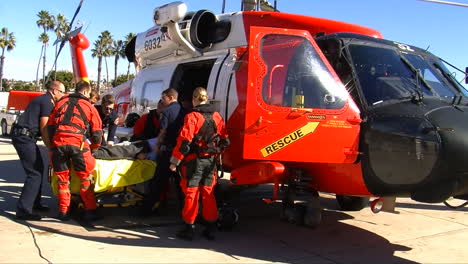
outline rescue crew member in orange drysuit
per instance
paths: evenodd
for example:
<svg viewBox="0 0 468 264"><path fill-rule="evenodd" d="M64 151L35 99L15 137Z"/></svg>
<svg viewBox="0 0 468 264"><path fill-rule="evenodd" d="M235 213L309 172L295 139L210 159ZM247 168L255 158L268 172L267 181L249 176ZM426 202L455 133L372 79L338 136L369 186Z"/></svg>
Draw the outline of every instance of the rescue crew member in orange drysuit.
<svg viewBox="0 0 468 264"><path fill-rule="evenodd" d="M91 152L100 146L102 137L102 123L96 108L88 101L91 90L90 84L84 81L77 82L75 93L65 97L58 101L53 110L50 116L48 124L48 129L52 144L51 153L51 163L58 180L58 185L59 219L65 221L69 219L68 211L71 197L69 187L70 173L69 169L70 160L74 167L77 177L81 178L80 195L84 203L85 209L84 220L89 221L97 220L96 207L96 201L93 190L90 188L92 179L91 174L95 167L95 160Z"/></svg>
<svg viewBox="0 0 468 264"><path fill-rule="evenodd" d="M190 113L185 116L183 126L177 140L177 144L173 151L171 159L170 170L175 171L177 165L182 164L180 169L182 178L180 184L185 196L184 207L182 213L182 218L186 224L184 228L175 235L180 238L188 240L193 240L195 226L194 223L199 210L199 200L200 194L202 199L202 213L203 219L207 221L207 226L202 235L209 240L213 240L216 223L218 217L216 201L214 194L214 187L217 181L217 171L215 159L229 145L224 122L220 114L216 112L213 105L207 104L208 100L208 96L207 92L204 88L200 87L195 89L192 100L194 107Z"/></svg>

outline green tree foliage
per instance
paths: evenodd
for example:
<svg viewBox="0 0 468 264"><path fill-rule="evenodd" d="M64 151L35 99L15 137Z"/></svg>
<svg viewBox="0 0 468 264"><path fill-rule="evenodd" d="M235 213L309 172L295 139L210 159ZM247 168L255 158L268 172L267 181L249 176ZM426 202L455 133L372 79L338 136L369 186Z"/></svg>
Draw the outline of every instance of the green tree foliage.
<svg viewBox="0 0 468 264"><path fill-rule="evenodd" d="M119 85L129 80L134 78L134 75L132 74L131 73L128 77L127 74L121 74L123 75L119 75L112 83L113 88L114 87ZM129 76L129 79L128 78Z"/></svg>
<svg viewBox="0 0 468 264"><path fill-rule="evenodd" d="M63 83L65 87L67 92L73 92L74 90L74 81L73 83L74 76L72 72L66 71L60 71L54 72L56 71L50 71L48 74L48 76L56 76L56 80L61 82ZM54 80L51 78L49 78L46 87L50 86L48 85Z"/></svg>
<svg viewBox="0 0 468 264"><path fill-rule="evenodd" d="M32 83L31 82L19 81L11 81L11 82L9 85L9 90L17 90L30 91L34 91L36 90L36 86Z"/></svg>
<svg viewBox="0 0 468 264"><path fill-rule="evenodd" d="M96 57L98 58L98 74L97 87L97 91L100 92L101 73L102 69L102 59L112 55L112 45L113 41L112 36L110 32L106 30L106 31L101 32L100 36L98 38L94 43L94 48L91 50L92 54L91 54L93 58ZM107 81L108 79L108 73L107 75ZM106 70L107 68L107 63L106 65Z"/></svg>
<svg viewBox="0 0 468 264"><path fill-rule="evenodd" d="M46 48L49 42L49 38L48 34L44 33L41 33L38 39L38 41L42 43L41 55L44 60L43 69L43 80L45 76L45 70L46 64L45 66L46 52ZM39 69L41 57L40 58L36 75L36 85L39 86L37 82ZM41 83L43 84L42 81Z"/></svg>
<svg viewBox="0 0 468 264"><path fill-rule="evenodd" d="M8 32L8 28L2 28L0 32L0 48L2 51L0 58L0 91L3 91L3 83L2 85L3 79L3 71L4 63L5 55L4 57L5 50L10 51L14 49L16 45L16 39L13 33L14 32Z"/></svg>
<svg viewBox="0 0 468 264"><path fill-rule="evenodd" d="M114 81L117 77L118 61L121 58L125 58L125 45L124 41L120 40L115 40L113 41L112 50L112 54L113 54L115 59L114 66Z"/></svg>

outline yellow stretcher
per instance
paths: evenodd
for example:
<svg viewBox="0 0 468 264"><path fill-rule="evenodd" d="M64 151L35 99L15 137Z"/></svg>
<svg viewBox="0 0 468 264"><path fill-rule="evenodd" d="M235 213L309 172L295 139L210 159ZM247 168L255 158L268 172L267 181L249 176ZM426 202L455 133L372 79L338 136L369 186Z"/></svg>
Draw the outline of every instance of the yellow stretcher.
<svg viewBox="0 0 468 264"><path fill-rule="evenodd" d="M156 162L149 160L130 160L126 159L112 160L108 160L96 159L96 167L92 174L94 183L94 190L99 205L106 206L127 206L136 203L136 200L140 200L143 198L142 193L134 192L132 186L148 181L153 177L156 167ZM72 194L79 194L80 186L80 180L76 175L72 167L71 171L70 190ZM124 194L129 193L132 195L125 195L125 199L114 199L114 202L100 204L100 201L104 201L106 199L98 199L107 195L108 196L114 194ZM55 173L51 171L49 181L54 195L58 195L57 178Z"/></svg>

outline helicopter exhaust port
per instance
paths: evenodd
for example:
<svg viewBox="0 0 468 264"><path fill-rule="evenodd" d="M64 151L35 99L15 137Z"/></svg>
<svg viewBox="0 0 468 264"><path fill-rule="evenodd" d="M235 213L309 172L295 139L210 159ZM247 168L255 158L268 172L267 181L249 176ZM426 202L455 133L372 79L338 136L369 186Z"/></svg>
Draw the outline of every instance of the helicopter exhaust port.
<svg viewBox="0 0 468 264"><path fill-rule="evenodd" d="M188 55L192 57L198 57L203 55L203 52L209 51L213 44L224 41L230 35L231 29L231 22L229 18L220 20L215 14L207 10L200 10L196 12L187 12L187 5L182 2L178 1L155 8L153 14L154 26L145 31L140 33L128 43L125 49L125 53L129 62L135 63L137 69L142 69L155 63L160 60L170 57Z"/></svg>
<svg viewBox="0 0 468 264"><path fill-rule="evenodd" d="M231 29L231 22L227 20L223 20L219 21L215 14L208 10L198 10L193 16L190 22L190 26L189 31L190 41L196 48L201 49L205 48L211 45L225 40L229 36Z"/></svg>
<svg viewBox="0 0 468 264"><path fill-rule="evenodd" d="M174 38L175 41L181 44L191 53L195 55L197 51L194 49L203 49L215 43L223 41L229 36L231 29L231 22L228 20L221 20L220 22L215 14L208 10L198 10L193 16L187 13L187 7L185 3L181 2L174 2L154 9L154 24L168 27L169 35Z"/></svg>

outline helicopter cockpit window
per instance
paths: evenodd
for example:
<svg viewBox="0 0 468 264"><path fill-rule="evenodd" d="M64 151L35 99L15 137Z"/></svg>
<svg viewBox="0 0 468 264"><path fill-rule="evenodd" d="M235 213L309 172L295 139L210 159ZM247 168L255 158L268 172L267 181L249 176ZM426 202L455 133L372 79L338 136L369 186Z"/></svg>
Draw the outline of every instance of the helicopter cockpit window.
<svg viewBox="0 0 468 264"><path fill-rule="evenodd" d="M446 85L441 79L440 74L435 71L422 56L417 54L401 53L390 47L354 44L350 44L349 49L353 62L362 90L369 105L375 105L390 100L395 100L408 99L418 97L427 97L452 98L455 94L454 90Z"/></svg>
<svg viewBox="0 0 468 264"><path fill-rule="evenodd" d="M460 83L464 81L466 77L463 75L461 79L457 81L457 75L455 71L451 72L449 69L459 70L459 69L455 68L451 65L447 65L446 62L438 58L433 58L433 64L437 70L438 73L445 78L448 82L449 83L453 85L455 90L460 91L466 96L468 96L468 90Z"/></svg>
<svg viewBox="0 0 468 264"><path fill-rule="evenodd" d="M424 78L440 97L445 98L452 99L456 95L456 91L446 85L443 81L441 76L435 72L433 68L429 66L428 62L418 55L412 54L405 54L404 56L408 59L415 68L419 69L422 76Z"/></svg>
<svg viewBox="0 0 468 264"><path fill-rule="evenodd" d="M272 34L264 37L261 43L261 57L266 67L266 72L263 78L262 95L263 99L267 104L284 107L314 108L323 109L341 109L344 105L347 94L345 89L341 83L334 78L310 42L305 38L297 36L281 35L276 35Z"/></svg>

